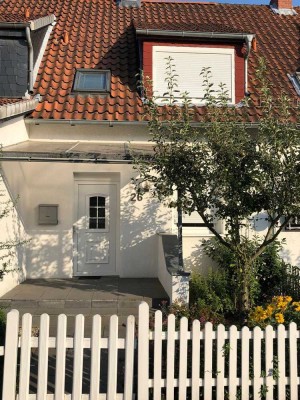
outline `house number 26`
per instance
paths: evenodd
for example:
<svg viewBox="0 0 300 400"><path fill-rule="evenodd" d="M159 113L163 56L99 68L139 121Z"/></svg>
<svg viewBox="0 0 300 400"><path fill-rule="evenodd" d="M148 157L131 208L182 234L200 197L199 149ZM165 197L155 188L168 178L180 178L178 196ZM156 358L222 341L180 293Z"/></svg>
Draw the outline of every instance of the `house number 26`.
<svg viewBox="0 0 300 400"><path fill-rule="evenodd" d="M132 193L130 196L130 200L133 202L137 201L141 201L142 200L142 196L139 192L138 194L136 193Z"/></svg>

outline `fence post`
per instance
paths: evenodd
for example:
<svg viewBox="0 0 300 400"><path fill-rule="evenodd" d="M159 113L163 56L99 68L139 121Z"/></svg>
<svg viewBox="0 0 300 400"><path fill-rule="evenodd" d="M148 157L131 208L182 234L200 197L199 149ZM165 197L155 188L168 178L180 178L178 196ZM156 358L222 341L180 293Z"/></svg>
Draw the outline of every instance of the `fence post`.
<svg viewBox="0 0 300 400"><path fill-rule="evenodd" d="M2 398L6 400L14 400L16 397L16 383L17 365L18 343L19 319L19 312L16 310L11 310L7 315L6 335L5 342L4 366L3 383L3 387Z"/></svg>
<svg viewBox="0 0 300 400"><path fill-rule="evenodd" d="M117 391L117 376L118 354L118 316L112 315L110 318L109 332L108 347L108 367L107 390L107 400L115 400Z"/></svg>
<svg viewBox="0 0 300 400"><path fill-rule="evenodd" d="M139 306L139 314L138 337L138 391L138 400L147 400L149 396L149 307L146 302L142 302Z"/></svg>
<svg viewBox="0 0 300 400"><path fill-rule="evenodd" d="M131 315L127 317L126 331L125 354L125 366L124 389L124 400L132 400L133 388L134 364L134 345L135 321L135 317Z"/></svg>
<svg viewBox="0 0 300 400"><path fill-rule="evenodd" d="M290 399L294 400L298 399L298 382L297 359L297 326L295 322L291 322L289 326L289 358L290 364L289 368L290 378Z"/></svg>
<svg viewBox="0 0 300 400"><path fill-rule="evenodd" d="M91 349L91 361L90 390L90 400L97 400L99 397L100 388L99 387L100 372L101 350L101 319L100 315L94 315L93 320L92 328Z"/></svg>
<svg viewBox="0 0 300 400"><path fill-rule="evenodd" d="M161 383L162 361L162 312L158 310L155 312L155 316L154 349L154 371L153 400L161 400Z"/></svg>
<svg viewBox="0 0 300 400"><path fill-rule="evenodd" d="M48 349L49 343L48 344L49 338L49 314L42 314L40 318L40 323L39 342L38 347L39 345L38 362L38 372L37 381L38 379L37 388L37 400L45 400L47 395L47 389L48 367L48 353L49 353Z"/></svg>
<svg viewBox="0 0 300 400"><path fill-rule="evenodd" d="M253 373L254 377L253 378L253 399L256 400L261 400L260 390L261 388L261 379L260 381L261 375L261 347L262 331L260 327L256 326L253 330L253 349L256 351L253 351Z"/></svg>
<svg viewBox="0 0 300 400"><path fill-rule="evenodd" d="M56 343L56 360L55 383L55 394L54 399L57 400L63 399L65 395L65 376L66 370L65 372L66 356L66 339L67 323L67 319L66 315L62 314L58 316L57 336Z"/></svg>

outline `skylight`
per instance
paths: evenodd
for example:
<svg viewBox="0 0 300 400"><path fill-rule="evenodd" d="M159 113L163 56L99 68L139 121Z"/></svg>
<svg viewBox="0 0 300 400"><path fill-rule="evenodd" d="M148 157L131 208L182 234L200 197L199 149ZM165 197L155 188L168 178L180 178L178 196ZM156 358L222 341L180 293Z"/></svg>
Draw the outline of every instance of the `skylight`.
<svg viewBox="0 0 300 400"><path fill-rule="evenodd" d="M75 79L73 87L73 91L79 92L106 93L110 92L110 70L80 69L76 71Z"/></svg>

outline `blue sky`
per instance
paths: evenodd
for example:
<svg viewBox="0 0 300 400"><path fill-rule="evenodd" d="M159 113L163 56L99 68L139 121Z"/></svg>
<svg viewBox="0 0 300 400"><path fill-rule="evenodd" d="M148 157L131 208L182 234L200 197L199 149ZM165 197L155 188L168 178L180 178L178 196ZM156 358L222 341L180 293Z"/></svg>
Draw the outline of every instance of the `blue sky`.
<svg viewBox="0 0 300 400"><path fill-rule="evenodd" d="M214 0L219 3L229 3L246 4L269 4L269 1L267 0ZM293 5L295 6L299 6L300 4L300 0L293 0Z"/></svg>

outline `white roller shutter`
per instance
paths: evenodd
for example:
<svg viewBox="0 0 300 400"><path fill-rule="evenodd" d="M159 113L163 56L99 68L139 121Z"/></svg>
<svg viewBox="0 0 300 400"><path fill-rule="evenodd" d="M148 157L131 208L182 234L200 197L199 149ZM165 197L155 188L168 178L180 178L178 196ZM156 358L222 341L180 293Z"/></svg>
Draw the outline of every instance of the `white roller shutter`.
<svg viewBox="0 0 300 400"><path fill-rule="evenodd" d="M202 103L204 92L202 85L204 79L200 76L201 70L205 67L211 67L213 89L217 90L220 83L225 84L229 94L230 103L234 103L235 99L234 92L235 88L234 81L234 49L209 48L189 47L161 46L153 46L153 87L155 95L162 97L167 90L167 85L165 80L166 76L166 62L168 57L172 57L178 77L179 92L187 91L191 99L196 103Z"/></svg>

